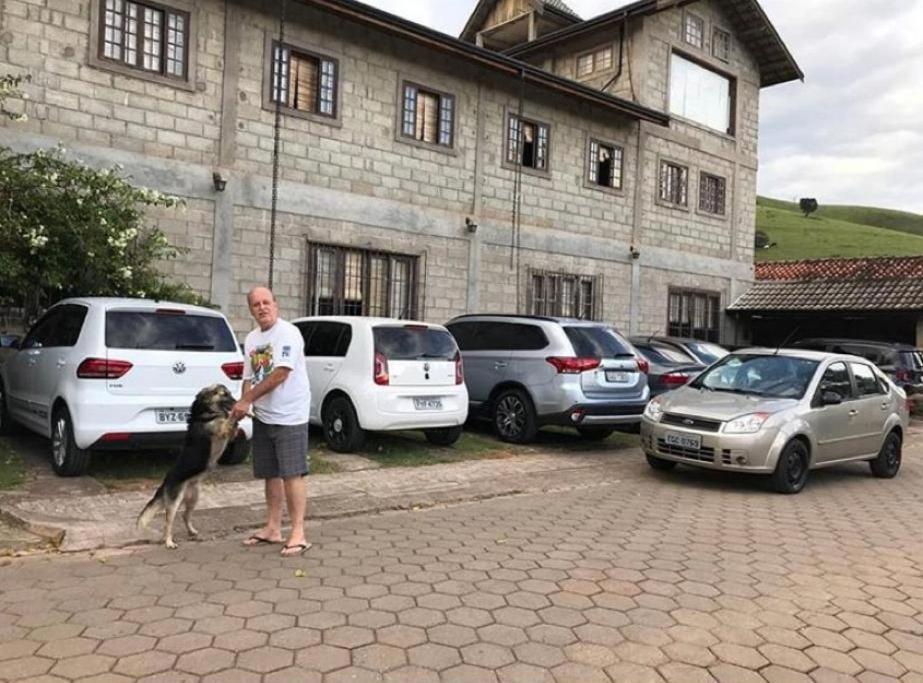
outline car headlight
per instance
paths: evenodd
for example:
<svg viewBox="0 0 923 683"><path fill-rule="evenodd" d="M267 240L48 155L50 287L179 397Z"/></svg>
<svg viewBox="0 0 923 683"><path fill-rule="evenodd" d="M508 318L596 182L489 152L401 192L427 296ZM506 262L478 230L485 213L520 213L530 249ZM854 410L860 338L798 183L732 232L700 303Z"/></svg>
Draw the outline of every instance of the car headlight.
<svg viewBox="0 0 923 683"><path fill-rule="evenodd" d="M664 412L664 411L659 398L655 398L650 401L647 404L644 411L644 416L656 422L660 420Z"/></svg>
<svg viewBox="0 0 923 683"><path fill-rule="evenodd" d="M734 419L725 425L724 432L731 434L750 434L758 432L771 415L768 413L754 413Z"/></svg>

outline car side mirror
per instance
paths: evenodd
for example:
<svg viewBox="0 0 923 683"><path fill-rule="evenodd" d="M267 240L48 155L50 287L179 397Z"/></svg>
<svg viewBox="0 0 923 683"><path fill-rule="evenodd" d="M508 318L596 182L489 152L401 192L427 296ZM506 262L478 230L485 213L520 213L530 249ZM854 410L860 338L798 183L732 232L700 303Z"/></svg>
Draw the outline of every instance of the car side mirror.
<svg viewBox="0 0 923 683"><path fill-rule="evenodd" d="M821 397L821 402L823 406L832 405L838 405L842 403L843 399L841 395L835 392L831 391L823 391Z"/></svg>

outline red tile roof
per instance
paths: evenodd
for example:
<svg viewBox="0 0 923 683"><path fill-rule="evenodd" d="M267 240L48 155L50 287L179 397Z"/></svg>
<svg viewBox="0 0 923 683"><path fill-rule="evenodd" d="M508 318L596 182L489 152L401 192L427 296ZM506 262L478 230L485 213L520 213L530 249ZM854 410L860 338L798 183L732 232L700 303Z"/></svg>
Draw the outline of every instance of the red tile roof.
<svg viewBox="0 0 923 683"><path fill-rule="evenodd" d="M798 311L923 310L923 256L850 259L824 259L756 264L757 282L729 307L729 311Z"/></svg>

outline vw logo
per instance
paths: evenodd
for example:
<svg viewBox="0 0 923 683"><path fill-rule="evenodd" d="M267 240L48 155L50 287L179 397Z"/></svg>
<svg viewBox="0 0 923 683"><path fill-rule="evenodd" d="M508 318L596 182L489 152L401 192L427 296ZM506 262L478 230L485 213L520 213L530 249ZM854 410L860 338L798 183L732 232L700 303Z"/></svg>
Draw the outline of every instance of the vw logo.
<svg viewBox="0 0 923 683"><path fill-rule="evenodd" d="M185 373L186 369L185 363L181 361L177 361L172 367L173 372L178 375Z"/></svg>
<svg viewBox="0 0 923 683"><path fill-rule="evenodd" d="M425 373L430 371L430 363L426 362L423 367Z"/></svg>

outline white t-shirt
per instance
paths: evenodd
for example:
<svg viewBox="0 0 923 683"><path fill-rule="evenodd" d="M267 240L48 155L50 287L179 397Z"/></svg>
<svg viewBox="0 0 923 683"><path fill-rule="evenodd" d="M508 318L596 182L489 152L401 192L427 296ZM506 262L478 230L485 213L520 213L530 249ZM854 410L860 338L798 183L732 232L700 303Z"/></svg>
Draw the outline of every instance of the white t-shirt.
<svg viewBox="0 0 923 683"><path fill-rule="evenodd" d="M278 318L276 322L269 330L254 329L247 335L244 345L245 361L243 378L254 386L265 380L275 368L283 367L292 369L286 380L271 391L253 402L254 416L263 423L277 425L298 425L308 422L310 411L310 389L304 357L304 345L301 333L293 324Z"/></svg>

